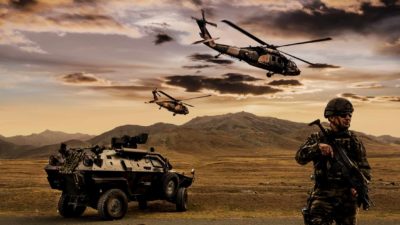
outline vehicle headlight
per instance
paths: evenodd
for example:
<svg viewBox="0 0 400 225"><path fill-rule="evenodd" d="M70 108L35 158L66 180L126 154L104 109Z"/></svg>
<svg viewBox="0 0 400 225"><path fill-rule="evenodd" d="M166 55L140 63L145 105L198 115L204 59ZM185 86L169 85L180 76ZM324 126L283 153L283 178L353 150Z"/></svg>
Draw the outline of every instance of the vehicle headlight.
<svg viewBox="0 0 400 225"><path fill-rule="evenodd" d="M83 160L83 164L88 167L92 166L93 165L93 161L92 157L91 157L87 155L85 155Z"/></svg>

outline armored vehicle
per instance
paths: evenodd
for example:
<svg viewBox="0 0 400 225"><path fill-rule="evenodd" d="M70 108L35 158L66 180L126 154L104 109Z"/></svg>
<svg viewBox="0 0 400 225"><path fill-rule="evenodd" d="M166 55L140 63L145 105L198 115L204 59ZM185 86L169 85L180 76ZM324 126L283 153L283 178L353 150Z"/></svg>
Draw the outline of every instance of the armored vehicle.
<svg viewBox="0 0 400 225"><path fill-rule="evenodd" d="M62 143L58 154L50 156L49 163L45 168L51 188L61 190L62 192L58 205L59 214L64 217L80 217L88 206L98 210L100 217L105 220L122 219L126 213L128 208L128 202L137 201L140 209L145 209L149 200L164 200L176 204L177 211L187 211L188 196L187 189L194 182L194 168L189 177L173 170L168 160L159 153L155 152L153 147L148 150L137 149L137 144L145 144L148 137L147 133L136 136L124 136L120 138L112 138L110 148L96 146L88 148L69 148Z"/></svg>

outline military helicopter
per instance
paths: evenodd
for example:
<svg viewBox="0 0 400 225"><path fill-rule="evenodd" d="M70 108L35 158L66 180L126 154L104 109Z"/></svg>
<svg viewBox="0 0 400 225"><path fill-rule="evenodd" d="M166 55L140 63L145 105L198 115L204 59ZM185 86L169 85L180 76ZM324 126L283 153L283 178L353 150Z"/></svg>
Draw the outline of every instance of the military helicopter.
<svg viewBox="0 0 400 225"><path fill-rule="evenodd" d="M321 65L319 64L315 64L277 49L283 47L303 44L333 40L329 37L320 39L275 46L267 43L231 22L227 20L221 20L225 23L261 44L261 46L249 47L238 47L215 43L218 38L212 38L206 27L207 24L217 27L217 24L210 22L205 19L204 10L201 10L202 18L200 19L192 17L197 23L200 29L200 37L204 39L193 43L194 44L202 43L219 52L216 58L223 54L225 54L244 61L253 66L261 68L268 71L266 75L270 77L274 74L280 74L286 76L298 76L301 72L293 61L283 56L286 55L311 65Z"/></svg>
<svg viewBox="0 0 400 225"><path fill-rule="evenodd" d="M185 115L189 113L189 111L187 107L186 106L194 107L195 106L182 102L184 100L188 100L200 98L209 97L212 95L207 95L189 98L179 100L174 98L166 93L160 90L154 89L152 92L153 96L153 100L144 103L154 103L160 106L159 109L164 108L171 112L173 112L173 117L177 114L181 114ZM160 93L172 100L159 100L159 98L157 98L162 96L158 93Z"/></svg>

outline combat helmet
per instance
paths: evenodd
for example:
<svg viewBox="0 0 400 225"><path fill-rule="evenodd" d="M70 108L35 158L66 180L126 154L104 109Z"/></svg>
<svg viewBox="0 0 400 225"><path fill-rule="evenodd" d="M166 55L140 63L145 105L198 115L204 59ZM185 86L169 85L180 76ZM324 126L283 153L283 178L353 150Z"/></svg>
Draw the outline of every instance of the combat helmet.
<svg viewBox="0 0 400 225"><path fill-rule="evenodd" d="M332 116L344 114L352 113L354 110L353 106L350 101L344 98L339 98L334 98L330 100L325 108L324 115L325 118Z"/></svg>

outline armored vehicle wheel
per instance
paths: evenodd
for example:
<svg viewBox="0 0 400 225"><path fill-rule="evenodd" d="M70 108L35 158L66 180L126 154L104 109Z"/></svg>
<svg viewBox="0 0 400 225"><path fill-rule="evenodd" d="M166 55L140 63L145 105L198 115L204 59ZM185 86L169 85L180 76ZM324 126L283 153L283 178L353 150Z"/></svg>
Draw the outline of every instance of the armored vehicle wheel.
<svg viewBox="0 0 400 225"><path fill-rule="evenodd" d="M107 191L99 198L99 200L97 206L98 212L101 218L105 220L114 220L123 218L127 211L128 207L128 199L126 195L122 190L118 189L111 189Z"/></svg>
<svg viewBox="0 0 400 225"><path fill-rule="evenodd" d="M84 212L86 210L86 206L77 206L69 203L71 198L67 194L63 193L60 198L58 204L58 210L60 215L66 218L77 217L81 216Z"/></svg>
<svg viewBox="0 0 400 225"><path fill-rule="evenodd" d="M180 212L186 211L187 210L188 202L188 198L187 189L183 187L181 188L179 188L177 193L176 200L176 210Z"/></svg>
<svg viewBox="0 0 400 225"><path fill-rule="evenodd" d="M174 173L169 173L169 172L165 174L162 181L163 182L162 189L164 196L166 199L171 201L175 198L177 191L179 187L179 180L178 176Z"/></svg>

